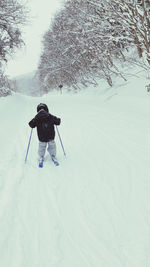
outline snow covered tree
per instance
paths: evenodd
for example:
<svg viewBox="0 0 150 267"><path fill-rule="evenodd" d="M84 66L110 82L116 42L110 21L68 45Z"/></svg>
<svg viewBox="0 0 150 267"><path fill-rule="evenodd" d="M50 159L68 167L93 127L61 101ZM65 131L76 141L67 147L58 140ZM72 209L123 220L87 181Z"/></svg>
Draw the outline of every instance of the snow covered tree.
<svg viewBox="0 0 150 267"><path fill-rule="evenodd" d="M78 88L78 84L82 84L86 87L89 82L96 84L94 77L104 78L111 87L112 83L112 75L119 75L125 80L124 76L117 67L116 62L125 60L124 49L130 48L138 45L137 36L139 41L141 42L140 37L144 35L145 38L142 47L142 56L144 56L144 50L147 54L147 58L148 60L149 50L148 29L149 21L146 6L147 5L142 3L137 5L137 3L133 5L134 0L123 0L122 2L119 0L108 0L104 1L100 0L67 0L64 5L64 9L59 12L55 17L53 22L49 30L45 35L43 41L43 47L44 47L39 66L39 73L42 86L44 85L46 91L57 87L60 83L70 87ZM136 11L133 17L133 7L134 7ZM138 17L136 17L136 12L138 12ZM143 28L141 27L141 23L143 23ZM138 48L141 48L141 44Z"/></svg>
<svg viewBox="0 0 150 267"><path fill-rule="evenodd" d="M0 69L1 75L2 75L4 64L5 66L9 58L15 50L16 48L20 47L23 43L20 27L25 23L27 15L27 10L26 8L21 1L17 0L0 0Z"/></svg>
<svg viewBox="0 0 150 267"><path fill-rule="evenodd" d="M0 97L3 96L7 96L11 94L11 92L8 79L1 71L0 73Z"/></svg>
<svg viewBox="0 0 150 267"><path fill-rule="evenodd" d="M18 0L1 0L0 3L0 57L1 61L7 61L7 57L12 54L15 48L20 46L23 42L21 35L20 26L25 23L26 19L26 12L25 8L22 3Z"/></svg>
<svg viewBox="0 0 150 267"><path fill-rule="evenodd" d="M49 31L45 34L43 42L44 49L39 67L40 79L42 84L49 90L48 87L52 89L57 87L59 83L65 84L69 87L72 86L76 89L78 88L78 84L82 83L86 87L88 82L96 84L94 77L96 76L106 79L110 86L112 83L111 75L114 73L123 77L115 65L113 58L123 59L122 47L125 47L130 42L123 36L124 30L121 23L120 24L107 18L109 14L106 13L106 9L102 1L98 0L68 0L65 4L64 9L56 15ZM119 36L119 30L121 33Z"/></svg>
<svg viewBox="0 0 150 267"><path fill-rule="evenodd" d="M111 9L111 18L116 20L117 18L118 23L122 23L123 26L125 31L128 38L131 42L133 44L137 47L137 49L139 57L144 59L150 66L150 1L148 0L121 0L123 1L118 0L114 0L112 1L106 0L108 5L109 5L109 9Z"/></svg>

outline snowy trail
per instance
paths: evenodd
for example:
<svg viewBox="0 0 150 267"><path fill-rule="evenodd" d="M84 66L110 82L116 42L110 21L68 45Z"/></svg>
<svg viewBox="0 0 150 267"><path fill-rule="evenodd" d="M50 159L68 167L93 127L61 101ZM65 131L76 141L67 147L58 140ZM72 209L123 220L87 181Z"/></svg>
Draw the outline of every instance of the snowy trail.
<svg viewBox="0 0 150 267"><path fill-rule="evenodd" d="M116 95L105 102L100 97L84 96L51 95L47 98L38 99L16 95L3 100L0 108L1 122L0 144L3 155L0 162L0 266L5 267L87 267L118 267L122 266L129 267L146 267L150 265L150 255L149 251L150 243L149 237L150 233L149 226L150 221L149 202L150 198L149 157L150 146L149 137L150 128L148 120L150 114L149 103L146 99L134 101ZM38 144L35 129L32 137L27 164L25 166L24 161L30 130L27 123L34 115L34 109L38 103L44 101L48 104L51 112L62 118L62 124L59 128L65 147L67 158L65 159L56 135L58 158L60 164L59 168L54 166L47 155L43 170L37 167L37 148ZM8 110L5 121L3 118L4 110Z"/></svg>
<svg viewBox="0 0 150 267"><path fill-rule="evenodd" d="M27 136L23 131L28 127L24 123L24 118L27 116L30 102L26 102L24 111L21 115L21 121L20 119L20 115L17 111L19 106L16 107L17 114L12 113L12 117L10 119L13 123L13 130L16 129L17 133L12 131L11 139L14 143L9 146L3 146L7 157L2 159L5 163L1 172L1 191L0 200L1 204L0 215L1 221L0 228L2 235L0 245L1 251L0 266L45 266L48 262L51 266L55 266L60 257L58 249L57 239L59 239L59 230L56 216L55 215L55 208L51 207L52 190L50 191L49 196L45 194L48 183L45 185L41 179L41 175L40 170L36 168L37 161L34 162L34 167L24 165L24 161L27 144L24 144L28 141ZM4 123L5 130L8 130Z"/></svg>

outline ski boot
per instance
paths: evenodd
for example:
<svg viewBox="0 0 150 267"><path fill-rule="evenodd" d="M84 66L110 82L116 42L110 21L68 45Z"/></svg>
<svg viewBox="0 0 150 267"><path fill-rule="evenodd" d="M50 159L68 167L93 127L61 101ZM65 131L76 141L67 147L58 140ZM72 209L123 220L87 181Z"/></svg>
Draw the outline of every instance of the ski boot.
<svg viewBox="0 0 150 267"><path fill-rule="evenodd" d="M37 165L41 168L43 168L43 161L45 160L41 159L39 161L39 165Z"/></svg>
<svg viewBox="0 0 150 267"><path fill-rule="evenodd" d="M59 163L55 157L52 157L52 160L55 165L55 166L59 166Z"/></svg>

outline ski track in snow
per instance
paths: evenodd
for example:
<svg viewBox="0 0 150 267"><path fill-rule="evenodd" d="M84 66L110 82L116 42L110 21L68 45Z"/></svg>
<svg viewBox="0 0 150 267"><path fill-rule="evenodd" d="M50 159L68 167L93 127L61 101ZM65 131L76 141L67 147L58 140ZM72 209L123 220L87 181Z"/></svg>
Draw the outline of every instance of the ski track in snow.
<svg viewBox="0 0 150 267"><path fill-rule="evenodd" d="M59 167L55 167L46 154L43 170L37 167L37 143L36 129L33 133L26 166L24 162L30 130L27 123L35 115L33 110L39 102L44 102L45 99L36 99L17 95L2 101L1 112L8 109L7 122L1 119L1 144L3 155L0 162L0 267L121 267L146 267L150 265L150 239L149 190L150 186L149 171L149 158L150 144L148 136L150 130L145 117L146 112L150 113L148 109L143 114L137 109L141 106L134 106L126 100L121 104L121 108L116 109L119 99L117 95L102 103L97 99L78 96L51 96L47 100L49 107L53 107L52 113L62 117L62 124L59 128L68 157L64 158L57 135L56 137Z"/></svg>

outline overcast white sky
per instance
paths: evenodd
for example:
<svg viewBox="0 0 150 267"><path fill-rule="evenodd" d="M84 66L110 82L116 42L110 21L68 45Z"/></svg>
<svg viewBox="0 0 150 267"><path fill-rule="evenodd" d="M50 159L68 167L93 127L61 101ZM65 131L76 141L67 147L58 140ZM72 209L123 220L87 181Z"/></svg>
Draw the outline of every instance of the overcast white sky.
<svg viewBox="0 0 150 267"><path fill-rule="evenodd" d="M24 40L26 44L26 45L23 49L19 50L18 49L14 56L13 54L13 59L8 62L6 73L11 77L13 77L27 73L32 71L37 68L37 66L39 59L41 48L41 43L42 37L45 32L48 28L49 24L50 26L51 19L55 13L62 5L62 1L60 0L28 0L28 5L31 10L32 21L29 26L24 27Z"/></svg>

